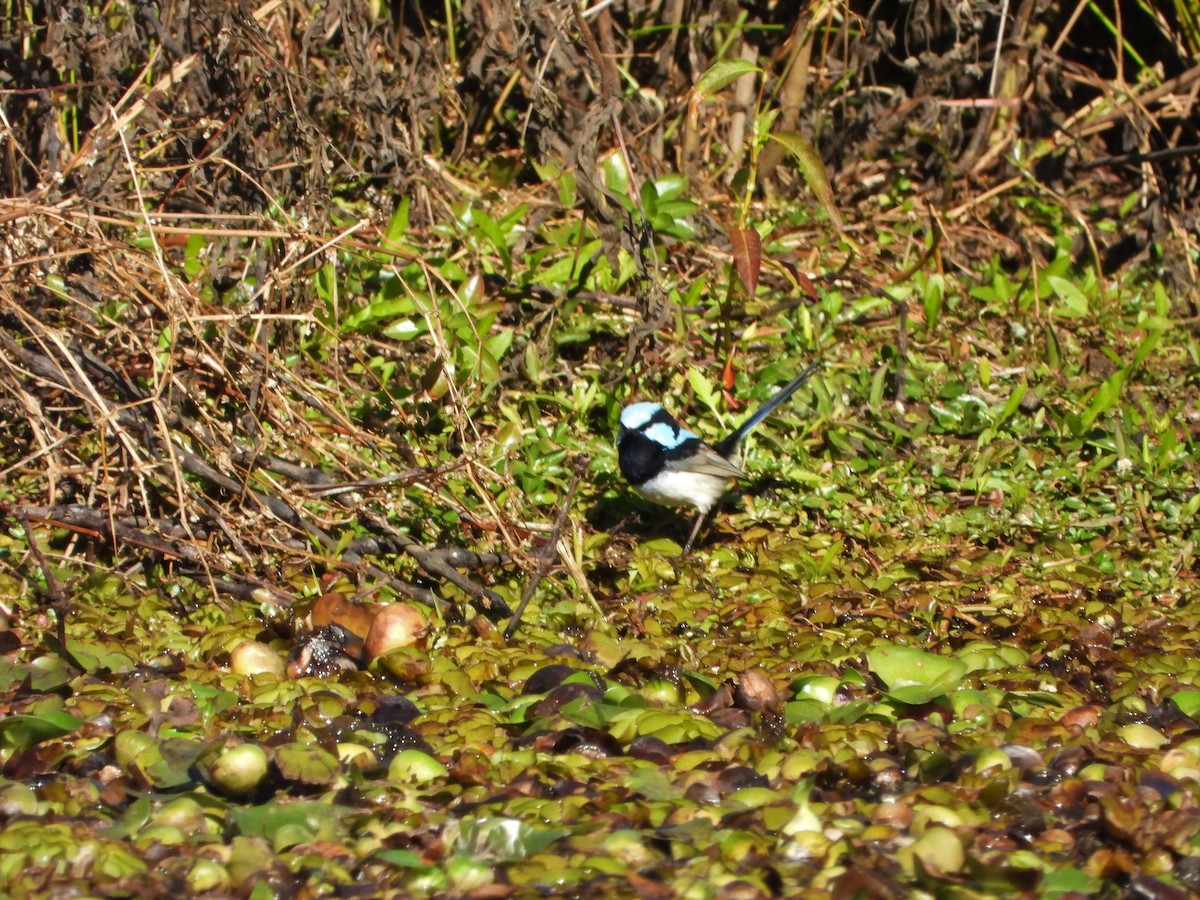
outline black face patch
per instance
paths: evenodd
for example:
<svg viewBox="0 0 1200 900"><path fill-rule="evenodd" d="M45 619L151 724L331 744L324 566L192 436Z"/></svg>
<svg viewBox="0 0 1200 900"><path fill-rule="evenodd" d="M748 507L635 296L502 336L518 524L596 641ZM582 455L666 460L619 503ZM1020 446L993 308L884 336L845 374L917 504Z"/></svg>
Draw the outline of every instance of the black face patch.
<svg viewBox="0 0 1200 900"><path fill-rule="evenodd" d="M686 439L670 450L648 437L640 429L635 431L625 430L620 436L617 444L619 465L623 476L634 486L640 485L661 473L669 462L694 455L700 447L700 439L694 436Z"/></svg>

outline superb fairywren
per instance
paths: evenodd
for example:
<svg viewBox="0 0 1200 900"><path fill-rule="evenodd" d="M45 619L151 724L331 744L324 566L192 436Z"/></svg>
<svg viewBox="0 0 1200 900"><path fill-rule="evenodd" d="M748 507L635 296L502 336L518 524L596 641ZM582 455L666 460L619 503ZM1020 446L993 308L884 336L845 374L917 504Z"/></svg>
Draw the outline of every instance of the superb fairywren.
<svg viewBox="0 0 1200 900"><path fill-rule="evenodd" d="M658 403L640 402L626 406L621 413L617 442L619 466L623 475L641 495L654 502L669 506L694 506L699 513L684 549L685 555L689 552L709 511L723 492L728 481L744 477L743 471L731 459L742 439L781 405L818 370L820 363L812 363L753 414L735 431L714 446L706 443L699 436L685 428Z"/></svg>

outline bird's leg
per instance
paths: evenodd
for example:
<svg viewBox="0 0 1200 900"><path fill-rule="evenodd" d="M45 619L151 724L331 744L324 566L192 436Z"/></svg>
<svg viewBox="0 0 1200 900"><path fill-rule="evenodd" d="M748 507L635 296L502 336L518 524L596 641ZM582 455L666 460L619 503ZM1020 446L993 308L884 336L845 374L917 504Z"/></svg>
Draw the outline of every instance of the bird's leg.
<svg viewBox="0 0 1200 900"><path fill-rule="evenodd" d="M688 539L683 549L683 556L688 556L697 537L707 517L707 511L698 514Z"/></svg>

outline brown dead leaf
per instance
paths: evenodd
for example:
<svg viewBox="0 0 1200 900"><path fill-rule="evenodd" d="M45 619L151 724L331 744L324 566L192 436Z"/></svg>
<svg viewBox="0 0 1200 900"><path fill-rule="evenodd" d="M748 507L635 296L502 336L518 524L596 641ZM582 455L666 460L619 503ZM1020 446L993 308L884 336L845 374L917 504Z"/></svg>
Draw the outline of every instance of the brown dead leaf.
<svg viewBox="0 0 1200 900"><path fill-rule="evenodd" d="M758 285L762 261L762 241L757 231L751 228L735 227L730 228L729 233L735 265L738 276L750 297L754 296Z"/></svg>

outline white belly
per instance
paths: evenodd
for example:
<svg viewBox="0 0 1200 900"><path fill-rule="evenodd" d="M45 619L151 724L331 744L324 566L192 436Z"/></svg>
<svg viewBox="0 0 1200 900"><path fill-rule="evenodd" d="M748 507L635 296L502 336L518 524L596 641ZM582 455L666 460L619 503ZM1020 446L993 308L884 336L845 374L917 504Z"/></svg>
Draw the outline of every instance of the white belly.
<svg viewBox="0 0 1200 900"><path fill-rule="evenodd" d="M636 488L642 496L654 502L669 506L693 506L702 513L707 513L723 493L728 480L704 473L666 470Z"/></svg>

